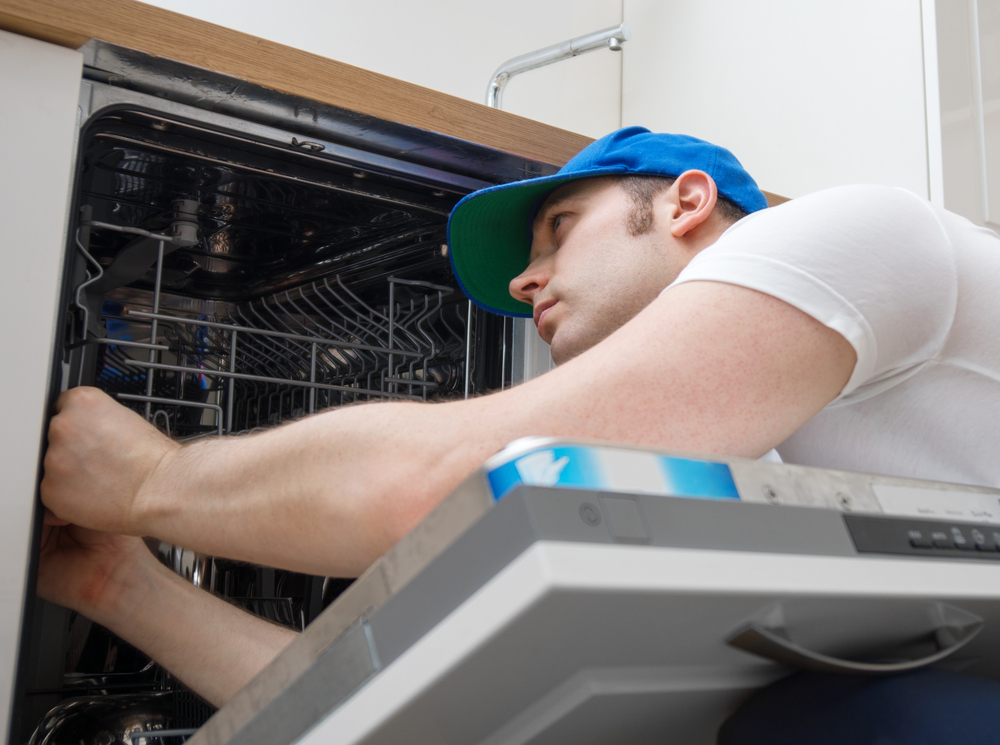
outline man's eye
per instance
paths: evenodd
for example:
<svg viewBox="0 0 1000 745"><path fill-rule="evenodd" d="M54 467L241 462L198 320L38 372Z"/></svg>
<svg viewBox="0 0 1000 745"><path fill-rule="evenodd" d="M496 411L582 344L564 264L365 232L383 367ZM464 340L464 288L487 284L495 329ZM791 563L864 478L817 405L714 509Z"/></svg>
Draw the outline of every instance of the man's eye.
<svg viewBox="0 0 1000 745"><path fill-rule="evenodd" d="M565 214L556 214L552 219L552 233L557 232L561 224L565 217Z"/></svg>

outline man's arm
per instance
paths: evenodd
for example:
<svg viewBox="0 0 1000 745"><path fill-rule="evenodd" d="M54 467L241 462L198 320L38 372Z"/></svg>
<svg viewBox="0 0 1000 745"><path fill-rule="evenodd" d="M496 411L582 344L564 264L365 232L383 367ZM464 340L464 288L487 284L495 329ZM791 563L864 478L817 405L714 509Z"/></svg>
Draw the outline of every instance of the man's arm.
<svg viewBox="0 0 1000 745"><path fill-rule="evenodd" d="M590 350L540 378L499 394L444 404L385 403L332 410L260 435L215 439L178 448L136 416L91 389L65 393L52 424L42 492L45 503L60 517L93 529L157 537L204 553L258 562L315 574L356 576L419 521L470 472L510 440L529 435L585 437L697 452L757 457L785 439L839 393L853 371L856 355L846 339L788 304L752 290L714 282L690 282L670 289L621 329Z"/></svg>
<svg viewBox="0 0 1000 745"><path fill-rule="evenodd" d="M178 678L216 706L221 706L298 635L293 631L261 620L194 586L160 564L139 538L95 532L74 525L45 525L38 580L39 596L70 607L103 625L156 660Z"/></svg>

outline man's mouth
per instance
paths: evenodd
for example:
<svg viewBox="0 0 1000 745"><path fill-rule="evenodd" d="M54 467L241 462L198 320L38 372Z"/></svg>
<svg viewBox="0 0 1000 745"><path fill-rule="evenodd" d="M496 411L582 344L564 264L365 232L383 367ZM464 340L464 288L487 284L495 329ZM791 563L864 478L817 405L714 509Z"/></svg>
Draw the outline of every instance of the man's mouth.
<svg viewBox="0 0 1000 745"><path fill-rule="evenodd" d="M541 326L548 312L558 301L553 299L547 300L535 307L533 312L535 325L541 332Z"/></svg>

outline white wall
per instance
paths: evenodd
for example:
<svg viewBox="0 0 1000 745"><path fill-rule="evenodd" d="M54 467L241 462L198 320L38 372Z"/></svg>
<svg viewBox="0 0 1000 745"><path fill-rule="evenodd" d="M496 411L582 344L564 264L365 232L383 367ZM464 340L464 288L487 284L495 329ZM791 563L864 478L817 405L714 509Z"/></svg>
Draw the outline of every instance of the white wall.
<svg viewBox="0 0 1000 745"><path fill-rule="evenodd" d="M902 186L926 197L928 190L920 3L915 0L754 0L698 0L694 2L666 2L662 0L624 0L624 16L634 36L624 53L622 123L694 135L731 148L763 188L792 198L837 184L870 182Z"/></svg>
<svg viewBox="0 0 1000 745"><path fill-rule="evenodd" d="M152 0L151 4L480 103L484 101L487 85L495 69L508 58L622 22L622 0L456 0L365 0ZM503 101L505 110L596 138L620 126L621 54L601 50L518 76L508 84Z"/></svg>

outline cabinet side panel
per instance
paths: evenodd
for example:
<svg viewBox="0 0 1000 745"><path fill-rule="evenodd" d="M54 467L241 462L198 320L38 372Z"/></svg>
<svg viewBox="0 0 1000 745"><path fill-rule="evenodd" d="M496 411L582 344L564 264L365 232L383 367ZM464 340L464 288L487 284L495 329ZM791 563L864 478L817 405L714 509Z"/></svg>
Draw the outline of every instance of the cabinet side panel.
<svg viewBox="0 0 1000 745"><path fill-rule="evenodd" d="M1000 4L981 0L976 5L976 22L970 33L977 56L973 61L974 66L978 64L978 112L981 119L983 185L986 226L1000 232Z"/></svg>
<svg viewBox="0 0 1000 745"><path fill-rule="evenodd" d="M964 216L981 225L984 217L984 205L981 192L980 156L976 125L972 64L969 33L970 20L967 0L935 0L936 37L940 96L942 140L942 168L945 207Z"/></svg>
<svg viewBox="0 0 1000 745"><path fill-rule="evenodd" d="M83 56L77 52L0 31L0 162L4 174L0 182L0 224L2 231L2 270L0 274L0 314L5 320L6 363L0 373L0 411L5 416L0 432L0 472L5 477L0 524L0 722L7 731L26 592L40 450L46 419L46 405L54 341L55 316L61 277L67 205Z"/></svg>

